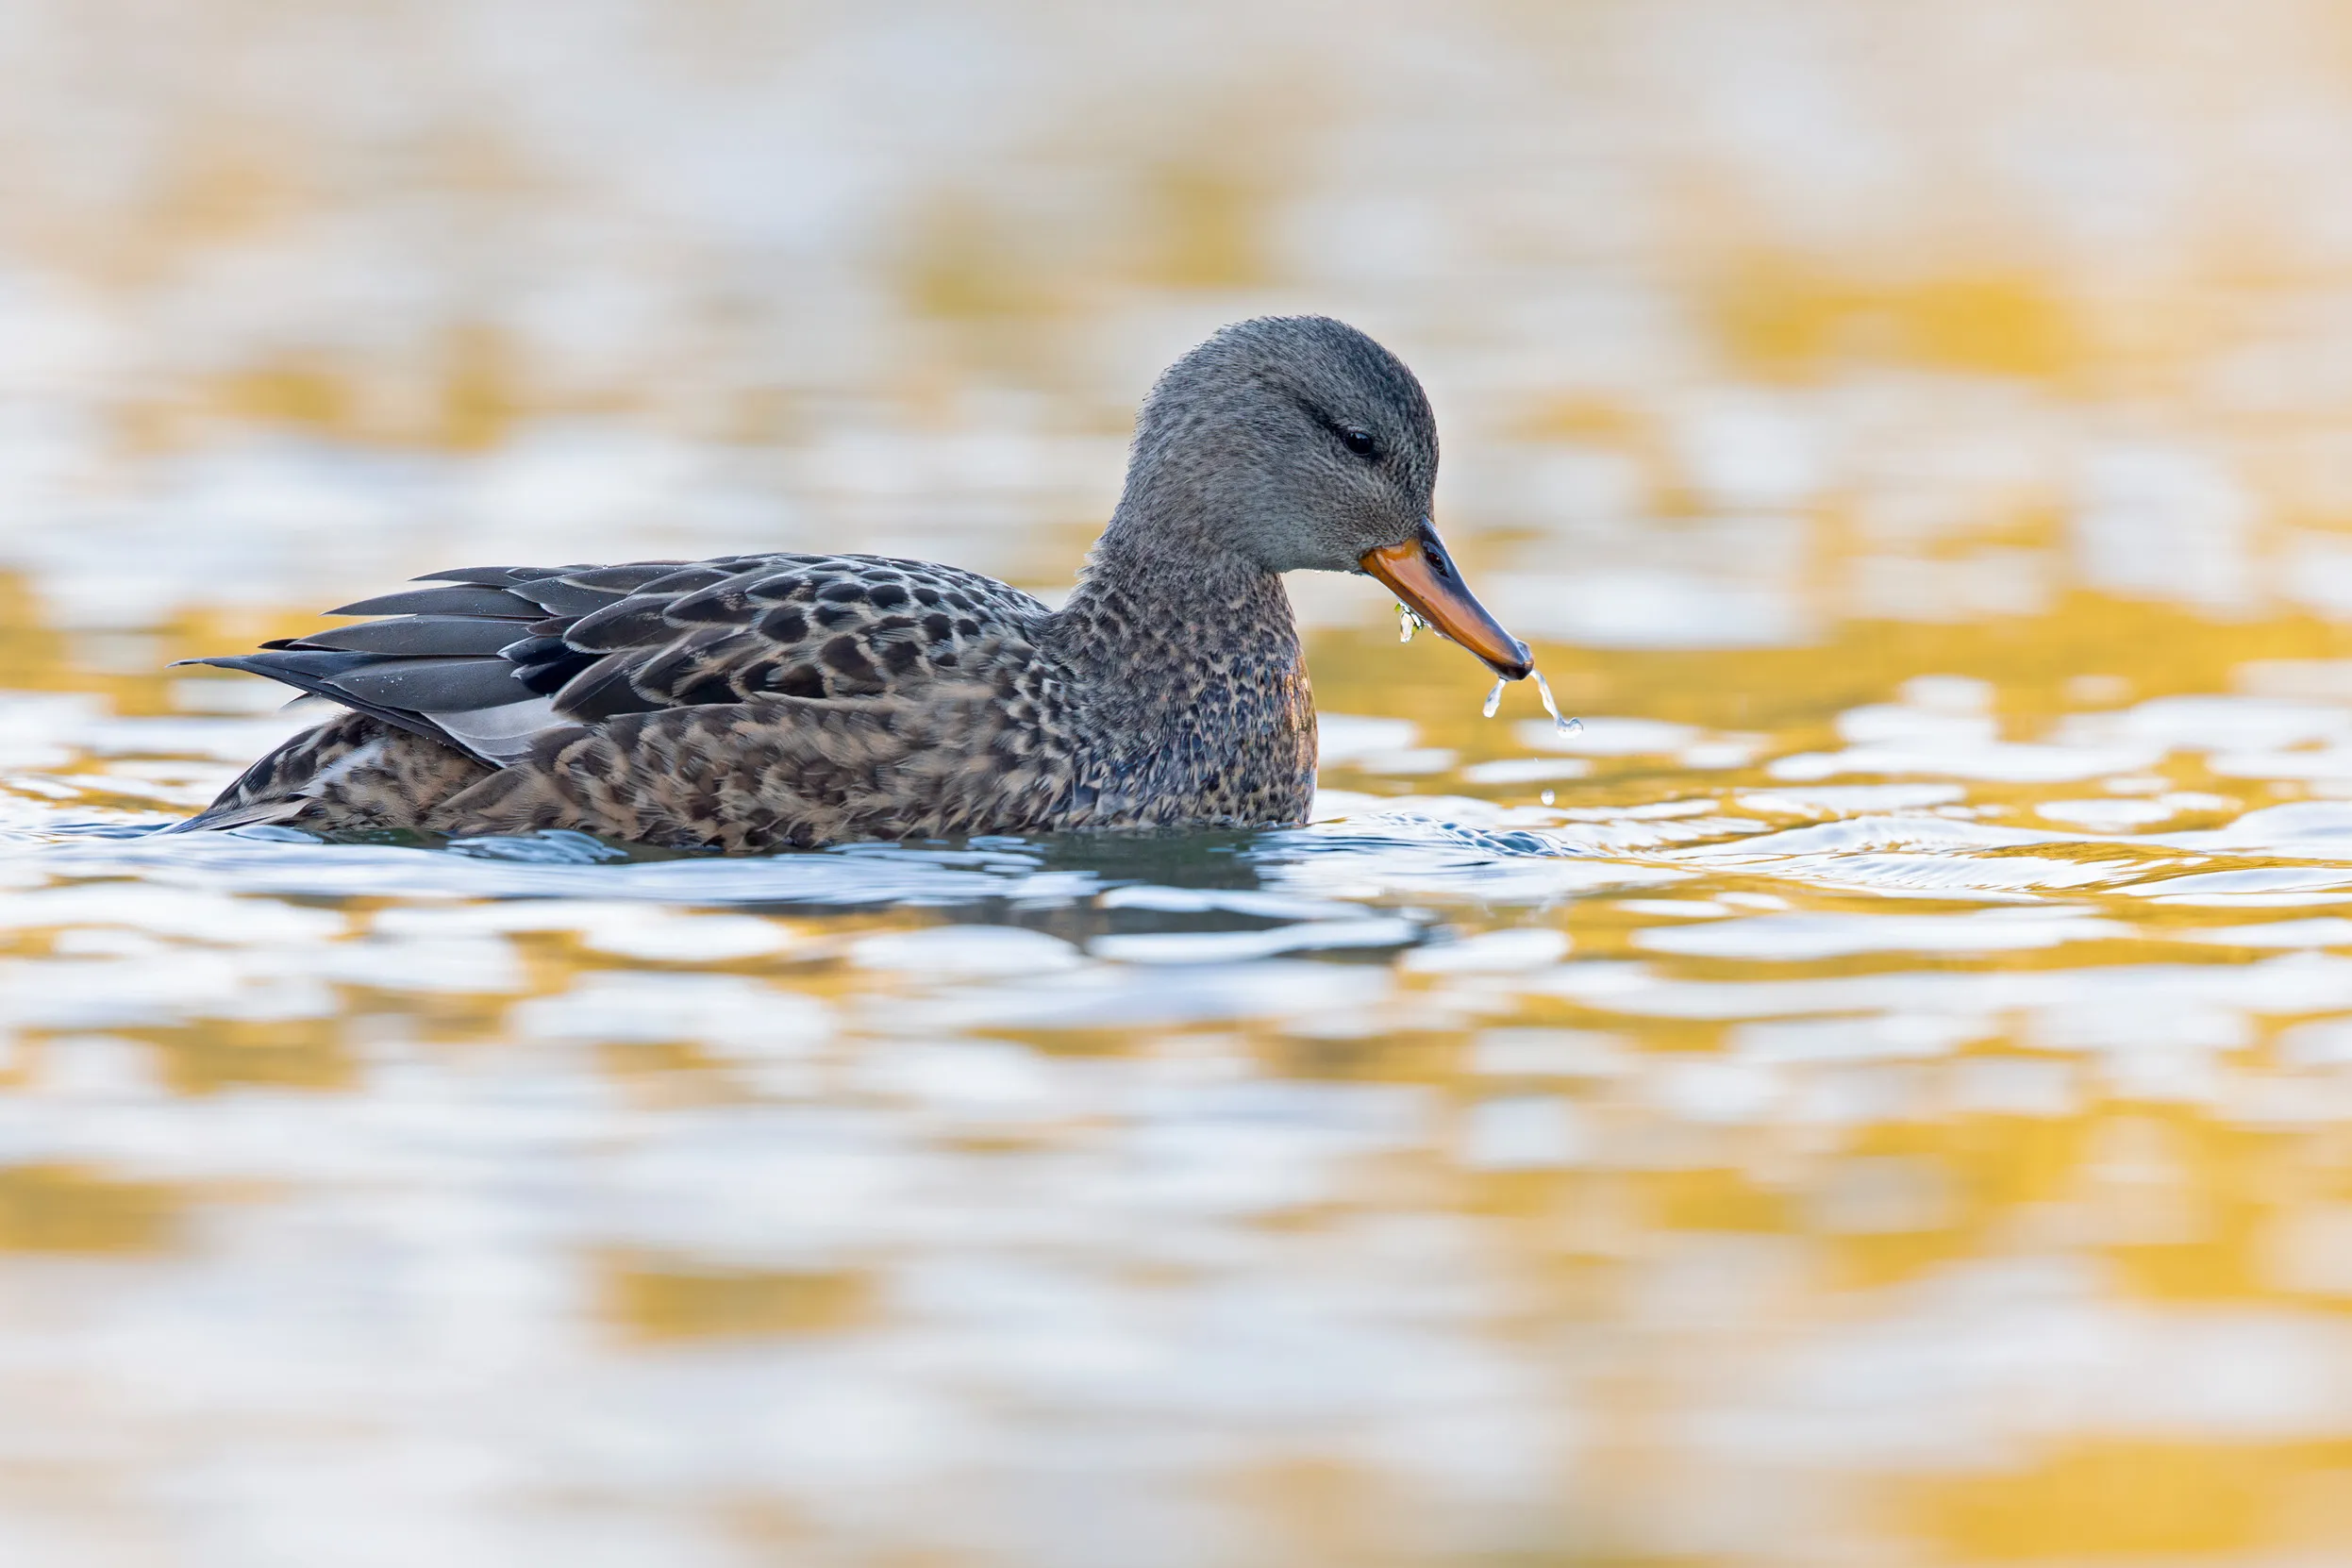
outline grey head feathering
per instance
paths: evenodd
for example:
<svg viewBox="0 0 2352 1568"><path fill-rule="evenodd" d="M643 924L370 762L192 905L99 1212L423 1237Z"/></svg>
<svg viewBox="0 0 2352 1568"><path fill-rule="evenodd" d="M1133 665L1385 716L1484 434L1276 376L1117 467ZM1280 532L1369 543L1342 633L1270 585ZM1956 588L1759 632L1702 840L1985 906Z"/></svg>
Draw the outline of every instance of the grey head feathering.
<svg viewBox="0 0 2352 1568"><path fill-rule="evenodd" d="M1264 317L1226 326L1180 359L1160 376L1142 407L1124 493L1103 540L1105 553L1199 555L1204 549L1228 548L1265 571L1355 571L1366 551L1405 541L1427 519L1440 455L1434 417L1420 382L1395 356L1358 329L1328 317Z"/></svg>

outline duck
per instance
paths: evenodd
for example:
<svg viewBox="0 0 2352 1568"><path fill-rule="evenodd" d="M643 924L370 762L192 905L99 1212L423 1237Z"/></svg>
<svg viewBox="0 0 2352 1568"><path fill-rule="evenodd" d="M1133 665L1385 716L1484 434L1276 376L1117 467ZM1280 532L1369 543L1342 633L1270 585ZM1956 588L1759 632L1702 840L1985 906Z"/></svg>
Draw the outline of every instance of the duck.
<svg viewBox="0 0 2352 1568"><path fill-rule="evenodd" d="M191 663L260 675L325 703L322 720L275 747L173 832L285 827L325 839L411 833L454 840L571 829L620 843L748 854L860 842L1085 831L1293 826L1308 818L1316 776L1316 721L1301 641L1283 578L1299 570L1363 574L1506 681L1526 677L1533 659L1471 592L1430 518L1440 446L1428 396L1403 361L1360 330L1327 316L1266 317L1225 326L1165 370L1141 406L1120 500L1060 608L971 570L876 555L776 553L605 565L475 567L425 574L411 586L325 612L355 623Z"/></svg>

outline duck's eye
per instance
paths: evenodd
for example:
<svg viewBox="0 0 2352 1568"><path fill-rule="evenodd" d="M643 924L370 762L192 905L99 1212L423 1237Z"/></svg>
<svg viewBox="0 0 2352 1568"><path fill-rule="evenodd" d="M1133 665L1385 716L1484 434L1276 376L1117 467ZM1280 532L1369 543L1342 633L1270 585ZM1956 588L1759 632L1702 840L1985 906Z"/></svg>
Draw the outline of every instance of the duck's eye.
<svg viewBox="0 0 2352 1568"><path fill-rule="evenodd" d="M1340 433L1342 441L1352 453L1367 459L1376 458L1378 450L1376 441L1370 431L1358 427L1345 427Z"/></svg>

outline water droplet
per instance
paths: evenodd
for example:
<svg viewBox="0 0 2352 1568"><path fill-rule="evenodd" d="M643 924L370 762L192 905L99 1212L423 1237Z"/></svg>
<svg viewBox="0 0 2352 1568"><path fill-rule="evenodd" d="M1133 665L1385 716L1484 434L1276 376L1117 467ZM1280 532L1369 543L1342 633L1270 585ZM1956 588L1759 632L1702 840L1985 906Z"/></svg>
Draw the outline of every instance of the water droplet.
<svg viewBox="0 0 2352 1568"><path fill-rule="evenodd" d="M1543 708L1555 723L1556 732L1562 735L1579 732L1584 728L1579 718L1562 717L1547 681L1541 672L1536 671L1534 677ZM1491 705L1488 712L1493 711Z"/></svg>
<svg viewBox="0 0 2352 1568"><path fill-rule="evenodd" d="M1556 792L1551 789L1545 789L1540 792L1540 800L1542 804L1547 807L1555 805L1556 799Z"/></svg>
<svg viewBox="0 0 2352 1568"><path fill-rule="evenodd" d="M1400 620L1400 643L1409 643L1422 623L1417 615L1400 603L1397 607Z"/></svg>
<svg viewBox="0 0 2352 1568"><path fill-rule="evenodd" d="M1498 709L1506 681L1498 678L1485 699L1482 709L1482 715L1488 718L1493 717Z"/></svg>

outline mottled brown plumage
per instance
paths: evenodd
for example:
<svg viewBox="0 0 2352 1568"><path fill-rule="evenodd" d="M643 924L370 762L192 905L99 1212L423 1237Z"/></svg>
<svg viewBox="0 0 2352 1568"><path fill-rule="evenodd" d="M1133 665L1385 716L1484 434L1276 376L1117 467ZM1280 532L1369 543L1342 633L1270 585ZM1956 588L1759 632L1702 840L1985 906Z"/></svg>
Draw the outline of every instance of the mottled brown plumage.
<svg viewBox="0 0 2352 1568"><path fill-rule="evenodd" d="M325 833L400 827L461 836L572 827L624 841L742 851L859 840L1178 825L1252 826L1301 821L1314 786L1315 727L1305 666L1280 573L1295 569L1354 570L1366 552L1421 536L1449 574L1425 521L1437 456L1429 408L1408 370L1359 332L1322 318L1286 318L1228 327L1169 372L1145 406L1123 498L1079 584L1061 611L993 579L941 565L872 556L780 554L597 567L467 569L333 612L378 618L209 663L268 675L345 709L259 760L186 829L276 822Z"/></svg>

